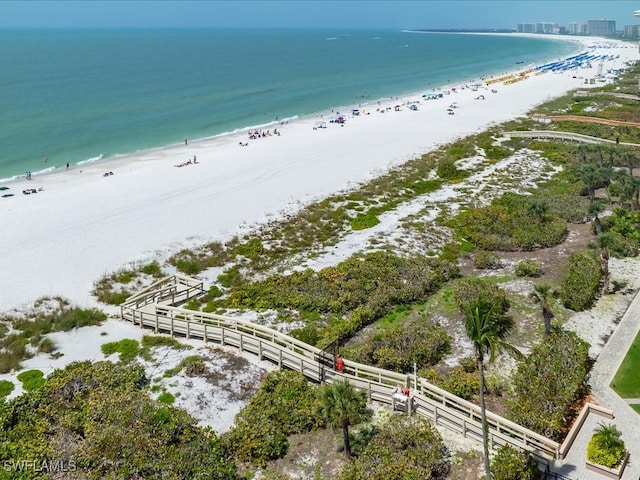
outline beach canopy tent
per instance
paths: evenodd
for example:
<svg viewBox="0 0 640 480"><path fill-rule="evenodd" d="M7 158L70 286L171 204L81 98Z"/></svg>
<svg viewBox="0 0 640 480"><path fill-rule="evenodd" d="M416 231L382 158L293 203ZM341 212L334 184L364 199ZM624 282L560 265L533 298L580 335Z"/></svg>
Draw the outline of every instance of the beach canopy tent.
<svg viewBox="0 0 640 480"><path fill-rule="evenodd" d="M442 98L444 94L440 93L426 93L422 95L423 98L428 99L433 99Z"/></svg>
<svg viewBox="0 0 640 480"><path fill-rule="evenodd" d="M314 129L321 128L327 128L327 123L324 121L316 121L314 125Z"/></svg>
<svg viewBox="0 0 640 480"><path fill-rule="evenodd" d="M418 109L417 105L413 104L412 103L409 107L411 110L415 111L419 110Z"/></svg>
<svg viewBox="0 0 640 480"><path fill-rule="evenodd" d="M352 115L355 116L361 115L360 114L360 110L356 108L352 109Z"/></svg>

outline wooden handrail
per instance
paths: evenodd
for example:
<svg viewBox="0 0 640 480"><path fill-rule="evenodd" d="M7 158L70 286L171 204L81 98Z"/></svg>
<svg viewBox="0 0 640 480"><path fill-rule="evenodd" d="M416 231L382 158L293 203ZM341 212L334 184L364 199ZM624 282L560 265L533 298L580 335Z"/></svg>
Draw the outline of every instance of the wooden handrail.
<svg viewBox="0 0 640 480"><path fill-rule="evenodd" d="M270 328L240 319L145 301L156 298L151 288L146 288L143 295L134 295L121 305L122 318L137 325L154 329L156 333L163 332L234 347L271 361L280 367L299 371L312 380L319 382L331 382L338 378L346 377L358 388L366 391L371 399L395 406L393 395L400 385L412 385L413 376L345 360L343 372L338 372L334 369L332 356L328 364L325 353L318 348ZM452 431L482 441L482 432L479 407L432 384L423 379L418 379L416 388L412 389L412 411ZM491 412L487 412L490 445L500 445L508 444L531 453L540 460L545 461L559 458L559 444L554 441ZM155 282L161 291L169 291L168 284L182 280L176 277L168 277L167 282ZM186 288L192 294L196 289Z"/></svg>

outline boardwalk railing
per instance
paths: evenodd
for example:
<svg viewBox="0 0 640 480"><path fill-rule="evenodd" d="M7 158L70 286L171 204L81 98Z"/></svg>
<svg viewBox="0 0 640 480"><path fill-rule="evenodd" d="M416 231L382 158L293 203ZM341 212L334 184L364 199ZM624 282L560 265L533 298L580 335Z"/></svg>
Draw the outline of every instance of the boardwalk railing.
<svg viewBox="0 0 640 480"><path fill-rule="evenodd" d="M583 143L596 144L619 144L614 140L606 139L574 133L543 130L538 130L536 131L518 131L504 132L504 136L509 137L513 137L537 139L553 139ZM619 145L636 147L640 147L640 144L620 142Z"/></svg>
<svg viewBox="0 0 640 480"><path fill-rule="evenodd" d="M203 282L192 278L179 275L173 275L159 280L126 299L123 305L132 308L140 308L153 303L172 305L179 304L204 292L203 287Z"/></svg>
<svg viewBox="0 0 640 480"><path fill-rule="evenodd" d="M401 385L413 388L409 413L414 413L461 435L482 441L482 430L479 407L429 383L425 380L346 360L343 371L338 373L333 367L333 357L327 358L326 352L270 328L239 319L208 313L183 309L166 304L154 303L153 299L159 299L166 303L169 298L178 298L183 301L202 292L202 284L194 281L189 284L184 277L174 276L154 284L160 289L156 292L150 287L126 300L121 306L122 318L142 328L151 328L157 333L166 333L234 347L241 351L254 354L261 360L269 360L279 367L299 371L312 380L318 382L331 382L338 378L347 377L356 388L366 391L369 399L396 406L397 397L393 396ZM531 453L540 461L546 463L559 457L560 444L495 414L486 412L490 447L508 445ZM170 289L171 282L181 282L181 288Z"/></svg>

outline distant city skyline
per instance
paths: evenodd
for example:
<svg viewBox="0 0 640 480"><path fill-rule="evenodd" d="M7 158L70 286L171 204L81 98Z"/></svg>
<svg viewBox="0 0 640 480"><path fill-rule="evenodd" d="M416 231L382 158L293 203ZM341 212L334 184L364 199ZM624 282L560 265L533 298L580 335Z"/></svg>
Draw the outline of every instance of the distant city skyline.
<svg viewBox="0 0 640 480"><path fill-rule="evenodd" d="M393 28L406 29L487 28L516 29L518 23L549 22L566 25L572 22L584 23L588 20L614 20L619 31L626 25L640 24L640 19L633 16L634 11L640 9L640 1L620 0L604 1L546 0L459 0L387 1L346 0L340 1L297 0L273 1L266 0L206 1L145 0L127 1L23 1L7 0L0 2L0 28L131 27L177 27L284 28L288 27L311 28Z"/></svg>

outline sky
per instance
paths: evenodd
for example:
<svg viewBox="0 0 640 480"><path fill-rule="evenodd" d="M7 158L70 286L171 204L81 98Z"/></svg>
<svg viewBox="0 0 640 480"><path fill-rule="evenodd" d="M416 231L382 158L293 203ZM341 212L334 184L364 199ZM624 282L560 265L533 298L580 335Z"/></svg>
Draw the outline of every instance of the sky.
<svg viewBox="0 0 640 480"><path fill-rule="evenodd" d="M0 0L0 28L129 27L183 27L283 28L287 27L310 28L397 28L401 29L442 28L515 28L518 23L551 22L566 25L570 22L584 23L588 20L600 19L615 20L617 29L622 30L625 25L640 24L640 18L633 17L633 12L640 9L640 0L492 0L423 0L419 1L351 0L198 0L84 0L58 1Z"/></svg>

